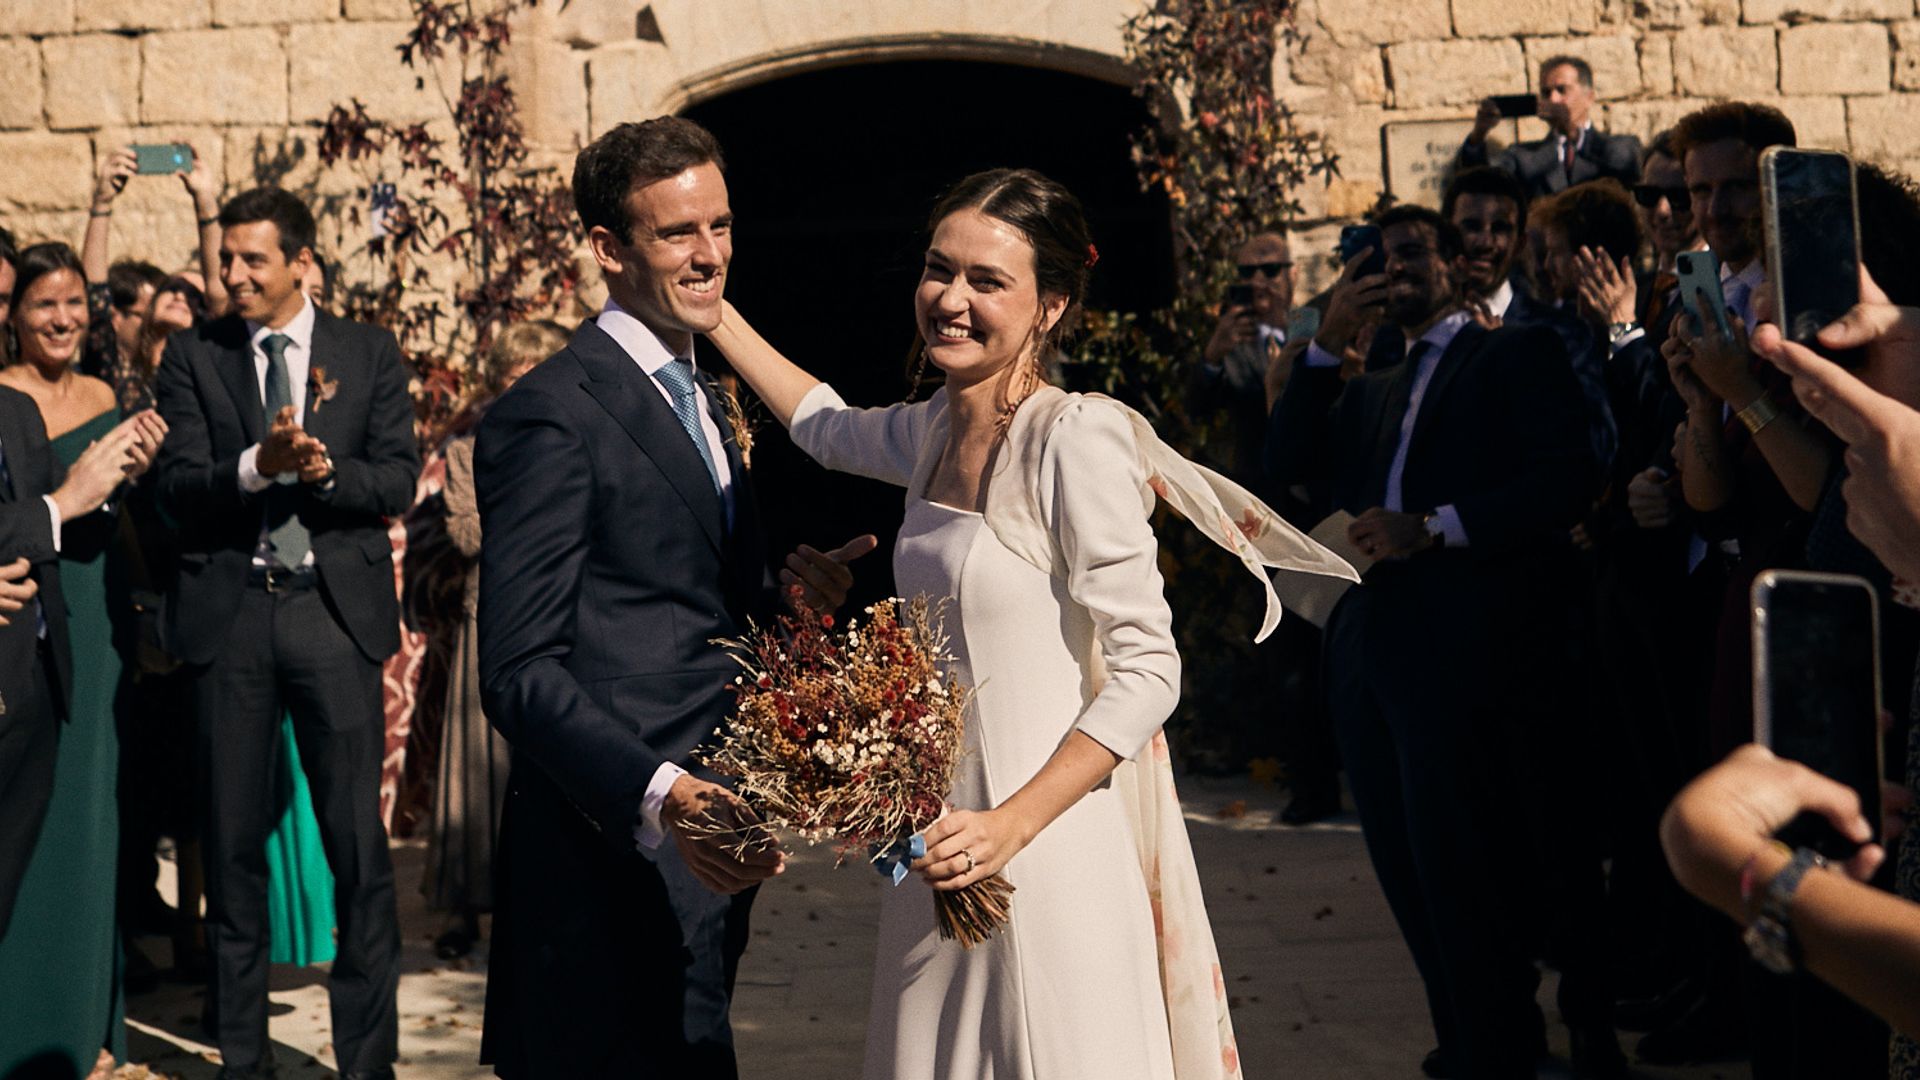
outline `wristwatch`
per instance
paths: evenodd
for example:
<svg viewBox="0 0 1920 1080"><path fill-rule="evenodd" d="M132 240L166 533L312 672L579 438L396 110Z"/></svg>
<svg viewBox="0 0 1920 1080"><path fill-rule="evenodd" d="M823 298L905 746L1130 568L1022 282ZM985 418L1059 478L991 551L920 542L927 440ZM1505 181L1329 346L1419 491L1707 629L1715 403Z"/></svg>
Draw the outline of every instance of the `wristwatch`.
<svg viewBox="0 0 1920 1080"><path fill-rule="evenodd" d="M1607 330L1609 343L1617 346L1623 338L1637 330L1641 330L1641 324L1636 321L1610 323Z"/></svg>
<svg viewBox="0 0 1920 1080"><path fill-rule="evenodd" d="M1812 868L1826 868L1829 864L1826 858L1806 847L1795 850L1787 865L1772 878L1762 894L1760 910L1743 934L1743 941L1754 959L1767 970L1776 974L1789 974L1798 967L1799 947L1791 929L1790 910L1793 897L1808 870Z"/></svg>

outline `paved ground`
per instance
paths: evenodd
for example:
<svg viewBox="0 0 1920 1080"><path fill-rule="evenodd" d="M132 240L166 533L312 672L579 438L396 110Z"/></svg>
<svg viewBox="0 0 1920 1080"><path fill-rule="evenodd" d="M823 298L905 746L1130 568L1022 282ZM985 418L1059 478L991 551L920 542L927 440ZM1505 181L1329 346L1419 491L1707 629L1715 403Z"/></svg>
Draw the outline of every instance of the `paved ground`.
<svg viewBox="0 0 1920 1080"><path fill-rule="evenodd" d="M1419 983L1371 874L1357 827L1350 817L1308 829L1287 829L1273 823L1284 794L1246 782L1186 780L1181 788L1229 988L1247 1078L1418 1078L1418 1061L1432 1044ZM755 905L753 942L743 962L734 1014L743 1076L756 1080L839 1080L858 1076L881 878L857 867L834 871L826 855L803 850L793 870L765 889ZM396 845L406 952L401 992L402 1054L398 1075L406 1080L450 1080L487 1075L476 1062L484 988L484 963L448 965L433 958L429 944L441 926L411 887L419 880L422 850L406 842ZM182 1080L212 1080L211 1051L197 1041L198 991L171 986L130 1001L132 1058ZM333 1077L322 971L275 968L273 1032L287 1080ZM1644 1077L1745 1078L1745 1067L1645 1071ZM1554 1047L1564 1054L1564 1032L1553 1025ZM1541 994L1551 1016L1550 985ZM1567 1076L1563 1067L1541 1075Z"/></svg>

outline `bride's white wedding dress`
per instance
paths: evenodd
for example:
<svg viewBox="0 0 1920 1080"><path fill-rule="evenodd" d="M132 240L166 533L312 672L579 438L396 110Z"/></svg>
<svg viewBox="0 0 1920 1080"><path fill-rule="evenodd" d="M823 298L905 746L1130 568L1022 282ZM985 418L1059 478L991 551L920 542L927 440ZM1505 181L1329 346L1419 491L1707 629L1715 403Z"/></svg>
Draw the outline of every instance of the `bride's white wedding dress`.
<svg viewBox="0 0 1920 1080"><path fill-rule="evenodd" d="M1179 668L1148 513L1157 491L1260 574L1261 563L1351 574L1344 564L1305 540L1247 495L1178 459L1132 413L1111 401L1042 388L1017 411L988 487L985 515L928 502L922 492L946 439L945 397L883 409L852 409L822 385L802 400L791 425L796 444L824 465L906 487L906 514L894 555L899 594L954 598L945 614L958 676L974 689L966 746L950 803L965 809L993 809L1034 776L1067 736L1079 729L1125 759L1109 781L1067 810L1009 862L1003 876L1016 887L1009 926L971 951L938 937L930 888L912 874L883 901L864 1075L869 1080L1232 1080L1240 1074L1220 971L1159 728L1178 700Z"/></svg>

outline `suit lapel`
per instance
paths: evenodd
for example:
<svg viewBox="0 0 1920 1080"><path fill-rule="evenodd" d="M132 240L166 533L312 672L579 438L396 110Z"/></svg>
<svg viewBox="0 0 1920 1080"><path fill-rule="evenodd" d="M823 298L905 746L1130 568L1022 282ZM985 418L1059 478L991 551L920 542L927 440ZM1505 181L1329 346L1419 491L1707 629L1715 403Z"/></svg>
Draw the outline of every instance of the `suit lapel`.
<svg viewBox="0 0 1920 1080"><path fill-rule="evenodd" d="M264 436L262 417L263 402L245 322L236 316L230 316L216 325L213 337L219 352L214 359L218 373L230 396L249 444L258 443Z"/></svg>
<svg viewBox="0 0 1920 1080"><path fill-rule="evenodd" d="M732 487L733 505L733 521L726 537L730 563L741 597L749 597L762 586L766 571L757 502L735 430L722 403L724 390L715 379L701 371L699 375L708 399L709 415L721 433Z"/></svg>
<svg viewBox="0 0 1920 1080"><path fill-rule="evenodd" d="M310 343L303 429L321 442L331 444L330 436L336 424L335 412L327 409L317 393L318 385L323 381L339 383L348 359L340 347L337 321L326 313L317 311Z"/></svg>
<svg viewBox="0 0 1920 1080"><path fill-rule="evenodd" d="M676 416L639 367L611 337L589 320L577 331L572 344L590 378L581 385L658 468L689 509L716 550L724 551L723 518L724 510L705 463L681 427Z"/></svg>
<svg viewBox="0 0 1920 1080"><path fill-rule="evenodd" d="M27 441L22 425L17 422L20 414L15 408L0 408L0 452L6 455L7 468L0 475L0 503L12 503L17 497L12 479L20 469L27 467L26 453Z"/></svg>
<svg viewBox="0 0 1920 1080"><path fill-rule="evenodd" d="M1471 322L1462 327L1436 362L1437 366L1424 393L1419 414L1416 419L1412 440L1416 444L1433 423L1433 417L1450 384L1464 365L1461 360L1477 348L1489 331L1477 323Z"/></svg>

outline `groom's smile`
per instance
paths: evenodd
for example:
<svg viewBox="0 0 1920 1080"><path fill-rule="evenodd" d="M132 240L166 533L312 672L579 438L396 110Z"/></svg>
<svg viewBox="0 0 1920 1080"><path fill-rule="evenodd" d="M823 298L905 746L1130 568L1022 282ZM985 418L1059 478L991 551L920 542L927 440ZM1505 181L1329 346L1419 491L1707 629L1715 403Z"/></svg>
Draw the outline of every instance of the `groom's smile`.
<svg viewBox="0 0 1920 1080"><path fill-rule="evenodd" d="M631 190L625 200L631 235L627 243L612 246L599 257L613 298L678 351L690 347L692 334L707 332L719 324L725 273L732 255L731 229L733 221L723 174L711 161Z"/></svg>

